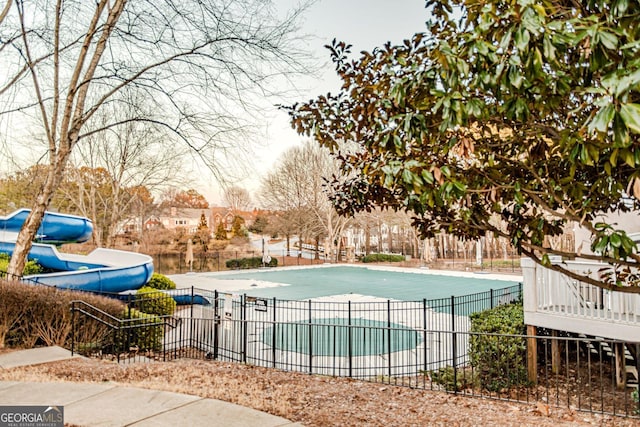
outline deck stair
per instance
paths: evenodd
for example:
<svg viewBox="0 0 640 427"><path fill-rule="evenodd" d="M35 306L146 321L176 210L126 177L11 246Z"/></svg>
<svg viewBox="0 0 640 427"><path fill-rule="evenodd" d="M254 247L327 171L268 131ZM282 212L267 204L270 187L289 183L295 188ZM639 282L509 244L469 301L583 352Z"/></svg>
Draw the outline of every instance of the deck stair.
<svg viewBox="0 0 640 427"><path fill-rule="evenodd" d="M610 359L614 359L614 351L611 346L609 341L602 337L589 337L583 334L579 334L578 337L585 339L585 343L587 348L590 353L600 358L606 357ZM628 387L637 387L639 383L639 378L636 360L637 355L633 346L626 343L624 347L625 353L625 365L626 383Z"/></svg>

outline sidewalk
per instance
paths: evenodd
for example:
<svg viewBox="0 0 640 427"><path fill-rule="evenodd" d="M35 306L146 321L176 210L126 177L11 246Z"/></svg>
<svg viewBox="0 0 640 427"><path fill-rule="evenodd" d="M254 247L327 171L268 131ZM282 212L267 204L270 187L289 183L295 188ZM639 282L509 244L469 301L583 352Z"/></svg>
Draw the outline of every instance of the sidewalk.
<svg viewBox="0 0 640 427"><path fill-rule="evenodd" d="M106 384L59 382L51 382L45 383L0 381L0 405L31 405L64 406L64 425L83 426L212 426L228 427L261 426L269 427L284 426L301 426L286 419L248 408L226 402L183 394ZM0 354L0 369L9 369L13 367L53 362L68 359L72 357L69 351L59 347L47 347Z"/></svg>

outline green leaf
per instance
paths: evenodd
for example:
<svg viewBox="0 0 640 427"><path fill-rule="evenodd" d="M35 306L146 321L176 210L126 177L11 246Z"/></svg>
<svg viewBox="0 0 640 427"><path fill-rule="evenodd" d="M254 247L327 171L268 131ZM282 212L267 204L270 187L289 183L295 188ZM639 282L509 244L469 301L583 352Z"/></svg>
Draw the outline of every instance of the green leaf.
<svg viewBox="0 0 640 427"><path fill-rule="evenodd" d="M614 4L612 9L614 14L617 16L621 16L622 15L627 11L628 7L628 0L618 0L613 3Z"/></svg>
<svg viewBox="0 0 640 427"><path fill-rule="evenodd" d="M618 43L618 39L614 34L606 32L603 31L598 33L600 43L606 48L610 50L612 50L616 49Z"/></svg>
<svg viewBox="0 0 640 427"><path fill-rule="evenodd" d="M533 64L536 76L543 74L543 69L542 71L543 63L542 54L539 49L536 48L533 53Z"/></svg>
<svg viewBox="0 0 640 427"><path fill-rule="evenodd" d="M602 222L598 222L594 224L594 227L596 231L602 231L611 228L607 223Z"/></svg>
<svg viewBox="0 0 640 427"><path fill-rule="evenodd" d="M545 253L541 258L541 262L543 266L549 267L551 264L551 262L548 254Z"/></svg>
<svg viewBox="0 0 640 427"><path fill-rule="evenodd" d="M520 51L524 51L528 46L530 40L530 36L529 31L524 28L521 27L515 34L515 38L514 40L516 44L516 48Z"/></svg>
<svg viewBox="0 0 640 427"><path fill-rule="evenodd" d="M609 239L611 246L615 247L613 248L618 248L621 246L622 242L622 240L619 234L613 233L611 235Z"/></svg>
<svg viewBox="0 0 640 427"><path fill-rule="evenodd" d="M556 57L555 53L556 49L551 40L550 37L546 36L543 39L543 53L545 57L549 62L555 61Z"/></svg>
<svg viewBox="0 0 640 427"><path fill-rule="evenodd" d="M580 156L580 160L583 164L587 165L591 165L593 164L593 160L590 156L589 151L584 145L581 145Z"/></svg>
<svg viewBox="0 0 640 427"><path fill-rule="evenodd" d="M509 70L509 76L508 74L509 82L510 82L512 86L519 89L521 86L524 80L524 78L517 67L515 66L511 66Z"/></svg>
<svg viewBox="0 0 640 427"><path fill-rule="evenodd" d="M620 149L616 148L611 152L609 159L609 164L610 162L611 166L616 166L617 164L617 160L619 152L619 150Z"/></svg>
<svg viewBox="0 0 640 427"><path fill-rule="evenodd" d="M593 132L595 130L604 133L607 129L615 114L615 109L612 104L609 104L599 110L589 124L588 128L589 132Z"/></svg>
<svg viewBox="0 0 640 427"><path fill-rule="evenodd" d="M631 167L635 167L636 164L635 159L634 152L628 149L624 149L620 151L620 156L626 164L630 166Z"/></svg>
<svg viewBox="0 0 640 427"><path fill-rule="evenodd" d="M622 118L621 117L620 113L616 113L613 121L614 143L614 147L625 147L629 145L631 141L627 128Z"/></svg>
<svg viewBox="0 0 640 427"><path fill-rule="evenodd" d="M594 241L594 243L591 248L593 252L599 253L603 253L609 244L609 237L607 236L603 236L598 240Z"/></svg>
<svg viewBox="0 0 640 427"><path fill-rule="evenodd" d="M465 184L461 183L462 182L455 181L454 184L455 188L458 190L458 194L463 194L465 193L467 188Z"/></svg>
<svg viewBox="0 0 640 427"><path fill-rule="evenodd" d="M622 104L620 108L620 115L625 124L632 132L636 133L640 133L640 105L638 104L628 103L630 104Z"/></svg>
<svg viewBox="0 0 640 427"><path fill-rule="evenodd" d="M430 171L426 170L422 170L421 175L423 179L426 183L430 185L434 183L434 179L433 175Z"/></svg>

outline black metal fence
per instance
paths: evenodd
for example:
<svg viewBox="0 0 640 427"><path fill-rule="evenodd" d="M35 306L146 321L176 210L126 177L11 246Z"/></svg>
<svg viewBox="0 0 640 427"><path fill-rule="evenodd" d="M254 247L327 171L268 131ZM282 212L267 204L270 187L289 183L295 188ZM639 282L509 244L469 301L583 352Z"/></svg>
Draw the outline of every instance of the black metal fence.
<svg viewBox="0 0 640 427"><path fill-rule="evenodd" d="M240 268L254 268L249 266L243 267L237 267L230 261L251 258L262 259L264 254L261 250L245 250L243 251L217 251L195 252L193 261L189 266L186 262L186 253L174 252L148 254L153 257L156 272L164 274L177 274L191 271L198 272L205 272L222 271ZM490 271L514 273L520 270L520 256L514 255L506 259L498 259L484 258L480 265L473 259L449 257L435 259L429 262L416 258L407 257L406 261L393 264L414 267L428 266L435 269L450 269L464 271ZM333 256L328 256L323 252L306 249L302 252L292 248L289 252L285 249L269 250L268 255L279 266L293 266L323 264L328 262L338 263L347 259L343 255L338 259Z"/></svg>
<svg viewBox="0 0 640 427"><path fill-rule="evenodd" d="M153 257L155 271L164 274L177 274L191 271L196 272L206 272L221 271L245 268L255 268L261 265L238 265L234 260L252 259L263 260L264 253L260 250L220 251L197 252L193 254L194 260L189 266L186 261L186 254L177 252L149 254ZM279 267L286 266L292 266L322 264L332 260L328 259L325 255L320 253L316 254L310 251L305 251L304 255L297 250L270 250L267 255L272 259L271 265L275 264Z"/></svg>
<svg viewBox="0 0 640 427"><path fill-rule="evenodd" d="M114 319L81 302L74 302L73 351L125 361L169 360L180 357L220 360L316 374L347 377L389 384L435 390L444 390L458 394L571 407L581 410L636 417L640 414L636 383L620 387L616 378L615 349L624 349L627 357L623 369L630 379L637 379L639 345L585 337L573 337L479 334L471 332L468 314L520 299L521 287L516 286L462 297L408 302L404 301L290 301L220 293L194 289L174 291L172 297L181 304L172 316L142 315L133 309L127 319ZM537 360L532 370L527 368L527 360L534 353Z"/></svg>

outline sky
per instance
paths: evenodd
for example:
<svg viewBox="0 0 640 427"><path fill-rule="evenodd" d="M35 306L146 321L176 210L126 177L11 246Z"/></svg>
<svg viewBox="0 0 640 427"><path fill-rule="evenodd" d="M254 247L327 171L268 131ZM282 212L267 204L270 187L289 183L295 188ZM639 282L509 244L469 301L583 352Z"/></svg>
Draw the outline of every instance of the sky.
<svg viewBox="0 0 640 427"><path fill-rule="evenodd" d="M306 41L303 47L313 54L318 64L323 64L317 75L298 78L295 84L299 91L299 95L275 102L287 105L307 101L320 95L339 91L340 81L336 75L327 50L324 46L331 43L334 38L352 45L351 54L355 59L363 49L369 51L388 42L399 44L417 33L425 30L425 22L428 17L424 6L426 0L317 0L303 15L300 24L300 39ZM248 190L257 206L257 195L261 180L271 170L278 159L287 149L301 143L303 139L291 128L287 114L273 106L271 111L267 113L269 119L262 122L261 130L253 145L253 160L250 166L251 176L235 184ZM223 191L208 170L199 167L195 162L191 168L185 164L186 176L197 176L194 182L185 184L201 193L213 205L223 205ZM19 149L10 156L0 151L0 170L20 167L22 161L28 164L42 155L41 145L19 143ZM39 137L31 134L32 130L22 123L16 125L9 120L2 125L8 128L0 128L0 134L11 132L13 141L23 141ZM272 0L279 13L283 15L303 0ZM198 168L197 173L192 173L192 168Z"/></svg>
<svg viewBox="0 0 640 427"><path fill-rule="evenodd" d="M417 33L425 30L425 22L428 18L424 5L425 0L319 0L304 15L302 23L302 32L311 36L308 47L315 55L319 62L325 64L320 71L320 78L300 78L298 82L300 92L299 101L305 101L328 92L337 92L340 83L329 57L328 51L324 46L331 43L334 38L353 45L351 52L354 57L364 50L370 51L377 46L383 46L387 41L398 44ZM287 149L301 142L302 138L292 130L285 112L274 112L274 118L267 125L266 143L255 147L255 174L250 178L236 184L246 189L253 195L258 190L260 183L259 179L268 172ZM204 187L202 192L211 203L219 205L222 199L222 191L212 182ZM279 10L284 11L297 4L296 0L274 0Z"/></svg>

